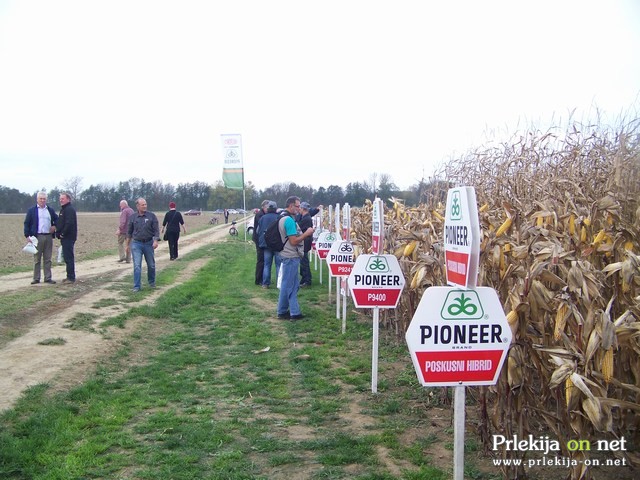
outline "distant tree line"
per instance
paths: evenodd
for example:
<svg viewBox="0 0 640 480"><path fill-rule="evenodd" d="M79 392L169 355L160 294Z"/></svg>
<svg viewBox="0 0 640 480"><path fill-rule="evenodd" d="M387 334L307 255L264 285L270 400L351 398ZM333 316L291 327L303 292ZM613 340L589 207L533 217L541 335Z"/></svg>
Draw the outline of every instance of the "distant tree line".
<svg viewBox="0 0 640 480"><path fill-rule="evenodd" d="M62 186L48 190L48 204L59 210L59 194L64 191L71 193L76 208L80 211L106 212L119 210L119 203L123 198L132 205L138 197L145 197L151 211L162 211L168 208L169 201L176 202L179 211L192 209L211 210L243 207L243 190L227 189L220 180L213 185L202 182L180 184L176 186L158 181L148 182L140 178L134 178L114 184L96 184L82 190L82 179L77 176L63 181ZM287 198L293 194L314 205L331 205L348 203L355 207L362 206L367 199L373 199L376 195L386 201L392 197L402 198L406 205L416 205L429 189L429 185L423 181L405 191L400 191L387 174L372 174L370 181L349 183L345 188L335 185L316 189L310 186L303 186L292 182L275 184L263 190L259 190L249 181L245 186L246 209L258 208L263 199L273 200L280 206L284 206ZM0 186L0 213L21 213L34 204L37 192L24 193L12 188Z"/></svg>

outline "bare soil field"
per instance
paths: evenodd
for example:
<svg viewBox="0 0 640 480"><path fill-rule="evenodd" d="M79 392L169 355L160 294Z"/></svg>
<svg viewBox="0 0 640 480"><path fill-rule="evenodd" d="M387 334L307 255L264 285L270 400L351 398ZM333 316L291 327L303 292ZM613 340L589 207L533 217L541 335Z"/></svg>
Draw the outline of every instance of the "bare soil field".
<svg viewBox="0 0 640 480"><path fill-rule="evenodd" d="M81 261L88 257L93 258L101 253L111 252L117 256L117 238L116 231L118 226L119 212L104 213L78 212L78 240L75 246L76 261ZM33 256L22 251L26 243L23 231L23 226L25 214L0 214L0 231L5 232L0 242L0 272L22 267L30 269L33 265ZM218 225L224 224L224 218L204 211L202 215L194 216L183 216L188 233L195 232L209 226L210 220L215 216L218 220ZM165 212L155 212L158 218L161 225ZM232 215L229 221L242 219L242 215ZM55 247L59 246L59 241L55 241Z"/></svg>

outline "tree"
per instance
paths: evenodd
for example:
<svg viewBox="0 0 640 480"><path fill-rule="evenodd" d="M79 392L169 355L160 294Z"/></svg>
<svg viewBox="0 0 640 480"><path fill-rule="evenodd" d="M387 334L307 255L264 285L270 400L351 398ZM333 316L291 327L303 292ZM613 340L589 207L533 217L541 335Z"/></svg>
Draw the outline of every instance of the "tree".
<svg viewBox="0 0 640 480"><path fill-rule="evenodd" d="M366 184L363 184L359 182L354 182L348 184L345 189L344 196L344 202L357 207L362 206L369 195L369 192Z"/></svg>
<svg viewBox="0 0 640 480"><path fill-rule="evenodd" d="M78 176L75 176L64 179L62 183L63 190L70 194L72 198L72 201L76 202L76 204L80 202L80 196L82 185L83 178Z"/></svg>

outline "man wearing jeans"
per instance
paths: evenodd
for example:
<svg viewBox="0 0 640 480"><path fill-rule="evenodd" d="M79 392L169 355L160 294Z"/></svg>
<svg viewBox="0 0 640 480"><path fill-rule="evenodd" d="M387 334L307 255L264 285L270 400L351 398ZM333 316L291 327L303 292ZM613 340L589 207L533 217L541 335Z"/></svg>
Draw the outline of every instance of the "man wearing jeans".
<svg viewBox="0 0 640 480"><path fill-rule="evenodd" d="M147 201L143 198L139 198L136 202L137 214L134 214L129 221L127 233L127 253L131 252L133 258L134 270L134 286L133 291L138 292L141 288L142 257L144 256L147 265L148 283L151 288L155 288L155 265L154 250L158 247L159 235L159 223L155 214L147 211Z"/></svg>
<svg viewBox="0 0 640 480"><path fill-rule="evenodd" d="M283 249L280 253L282 278L277 309L278 318L296 320L304 318L297 299L297 294L300 283L299 270L300 260L304 252L304 239L312 235L314 230L311 226L303 233L294 219L300 210L300 199L295 196L287 198L284 216L279 222L280 235L283 241L288 237Z"/></svg>

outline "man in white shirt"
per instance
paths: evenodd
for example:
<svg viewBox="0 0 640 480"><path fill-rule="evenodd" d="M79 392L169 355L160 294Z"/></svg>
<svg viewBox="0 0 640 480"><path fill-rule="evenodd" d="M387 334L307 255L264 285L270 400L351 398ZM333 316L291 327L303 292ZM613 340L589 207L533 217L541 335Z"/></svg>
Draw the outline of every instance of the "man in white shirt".
<svg viewBox="0 0 640 480"><path fill-rule="evenodd" d="M52 279L51 262L53 247L53 235L58 217L54 210L46 204L47 195L44 191L37 194L37 204L28 210L24 222L24 234L27 239L33 236L38 239L37 252L34 256L34 267L32 285L40 283L41 269L41 265L44 272L44 282L51 284L57 283Z"/></svg>

